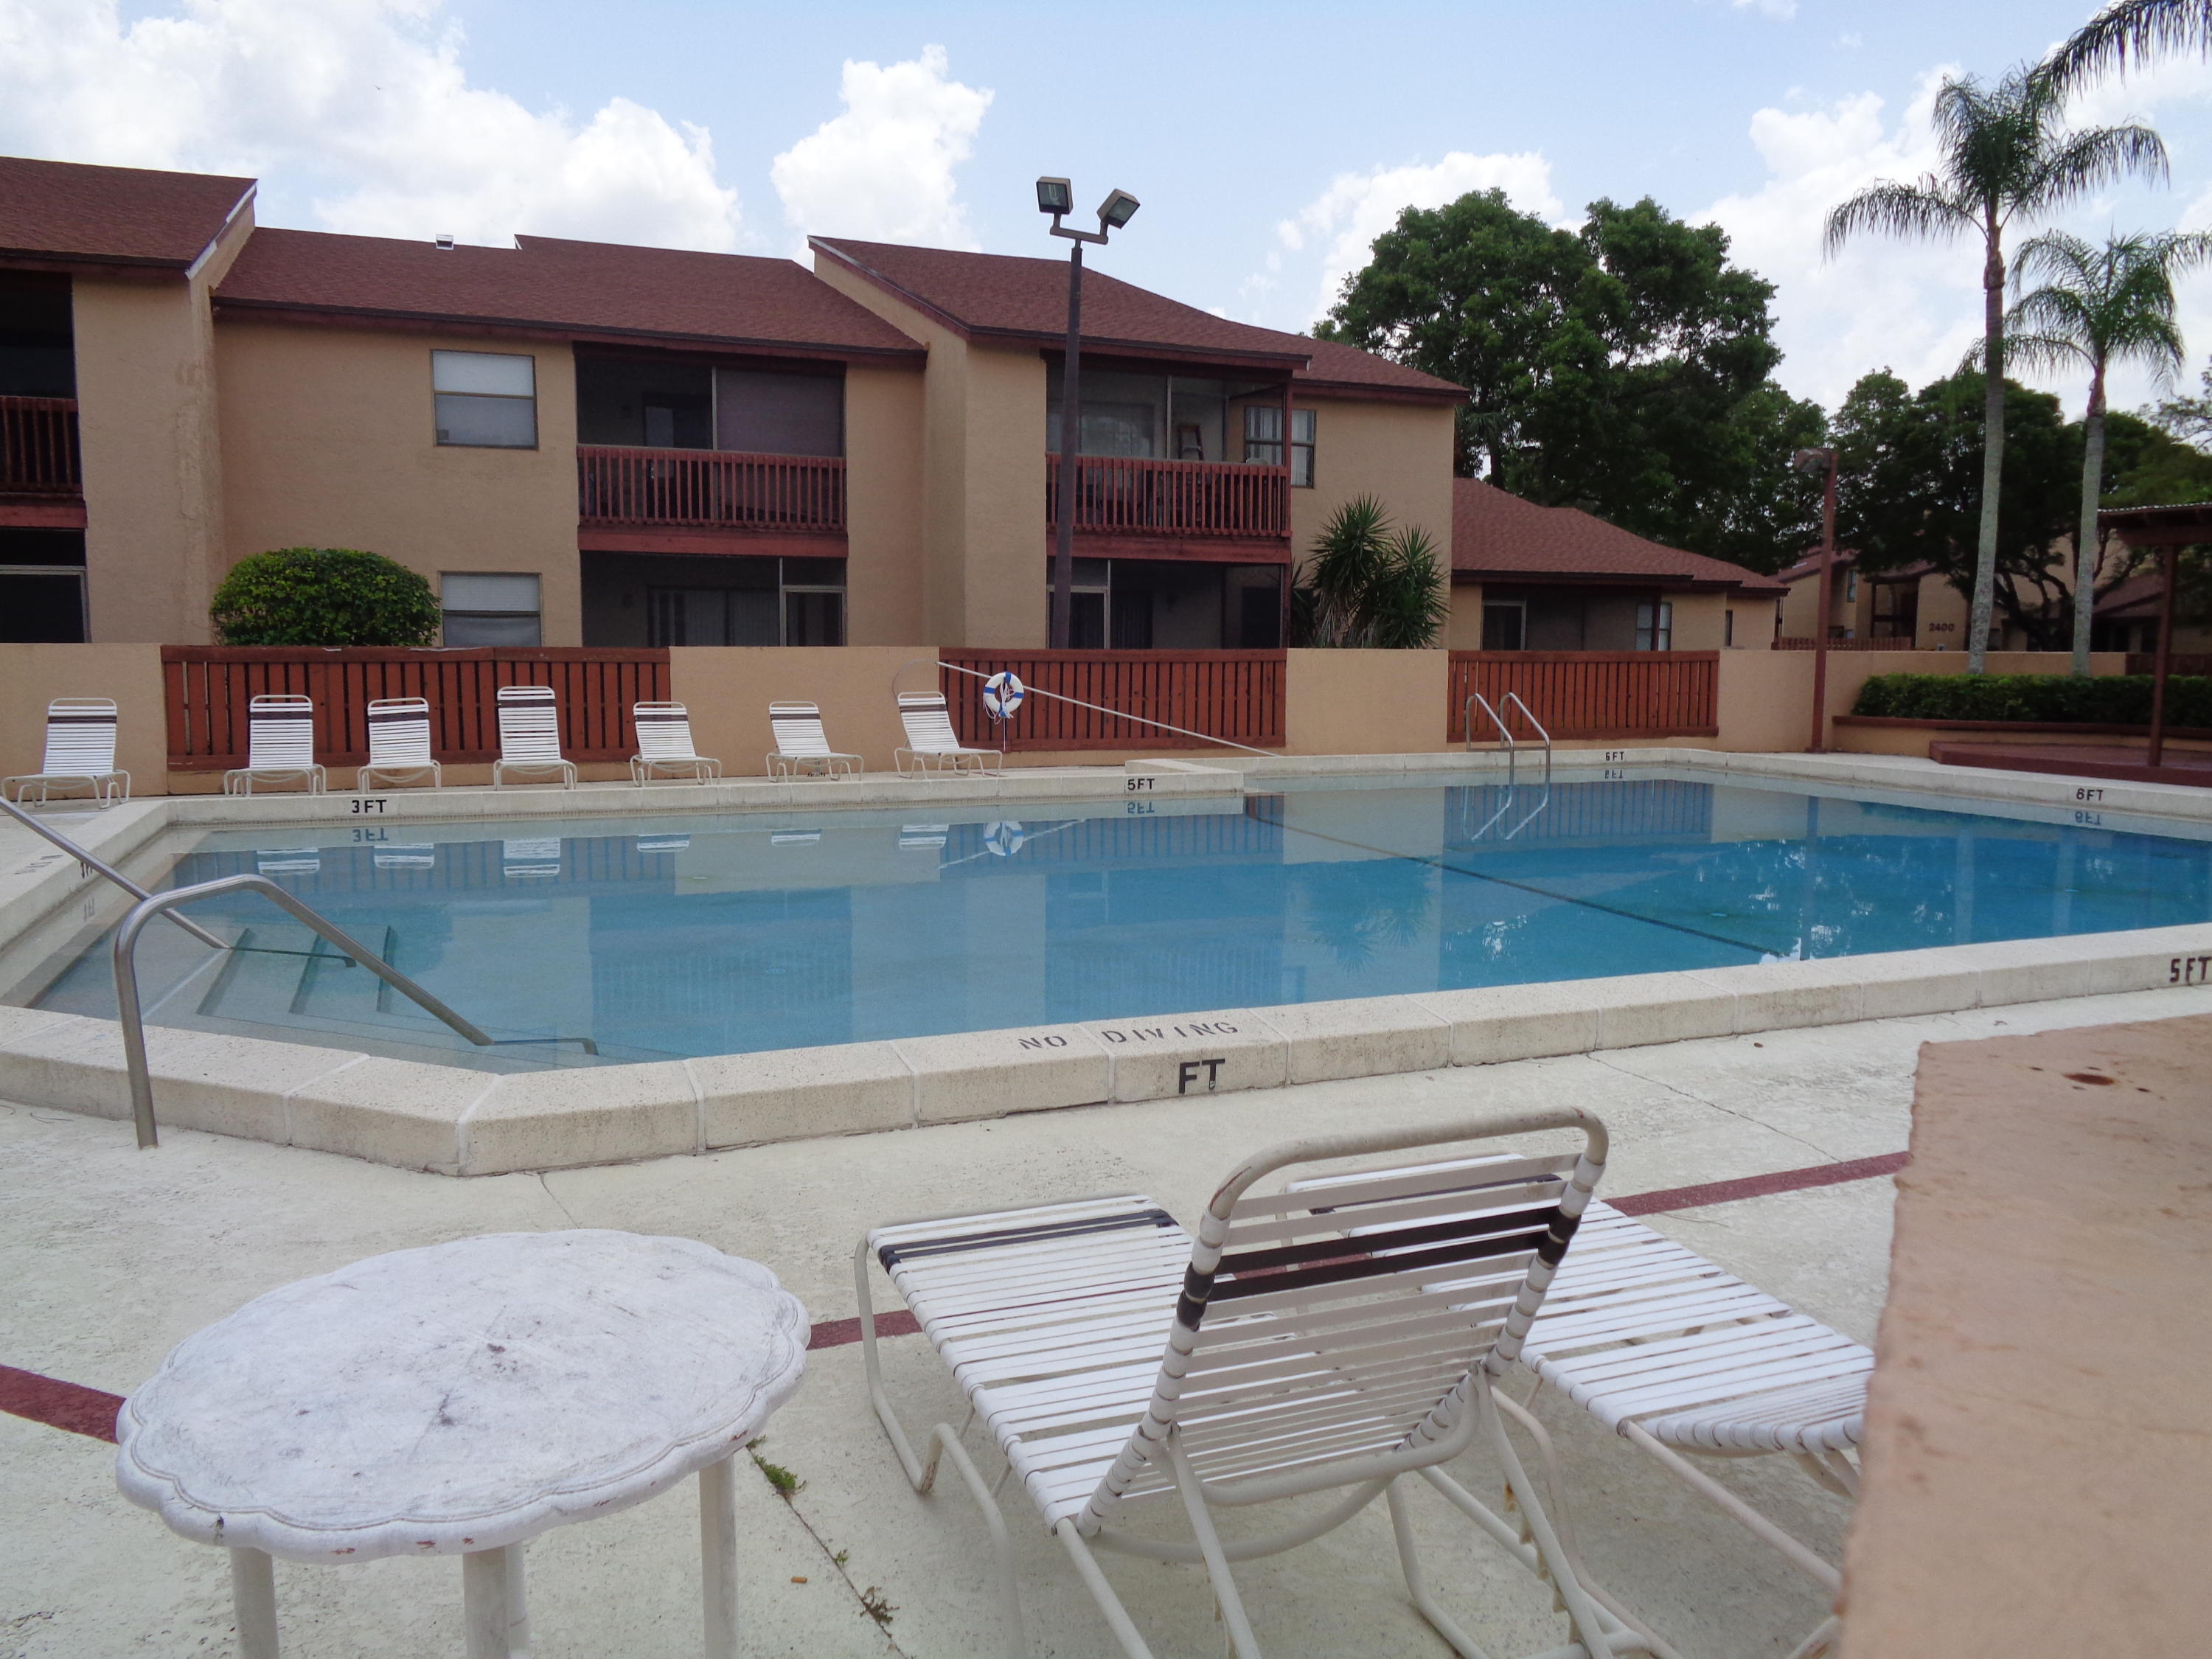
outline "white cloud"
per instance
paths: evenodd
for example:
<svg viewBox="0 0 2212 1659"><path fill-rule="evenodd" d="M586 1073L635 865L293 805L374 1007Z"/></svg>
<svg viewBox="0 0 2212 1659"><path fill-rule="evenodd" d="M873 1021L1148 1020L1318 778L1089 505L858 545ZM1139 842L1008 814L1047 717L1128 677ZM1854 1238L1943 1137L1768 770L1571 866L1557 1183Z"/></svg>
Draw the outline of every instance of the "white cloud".
<svg viewBox="0 0 2212 1659"><path fill-rule="evenodd" d="M1432 165L1378 167L1364 173L1341 173L1294 218L1278 224L1281 250L1293 255L1318 252L1321 268L1314 301L1298 317L1283 319L1290 327L1304 328L1335 304L1344 278L1367 264L1374 239L1392 227L1405 208L1431 209L1443 205L1472 191L1502 188L1516 209L1556 221L1565 210L1552 186L1549 162L1539 153L1475 155L1455 150ZM1269 253L1266 272L1246 282L1247 295L1264 295L1273 288L1285 262L1280 252Z"/></svg>
<svg viewBox="0 0 2212 1659"><path fill-rule="evenodd" d="M1737 9L1754 9L1767 16L1786 21L1795 18L1797 9L1797 0L1732 0L1732 6Z"/></svg>
<svg viewBox="0 0 2212 1659"><path fill-rule="evenodd" d="M0 0L0 149L71 161L246 173L271 179L260 216L279 218L293 195L303 198L317 228L420 239L447 231L466 240L505 244L516 231L718 250L736 246L740 221L737 192L718 183L708 133L617 96L581 123L563 109L535 113L506 94L470 84L461 61L464 36L457 25L441 21L439 0L181 0L179 10L123 26L115 0Z"/></svg>
<svg viewBox="0 0 2212 1659"><path fill-rule="evenodd" d="M802 233L972 248L976 246L956 194L955 169L966 160L994 94L948 78L949 59L942 46L928 46L918 58L885 65L846 60L839 93L844 110L775 158L770 173L790 223Z"/></svg>

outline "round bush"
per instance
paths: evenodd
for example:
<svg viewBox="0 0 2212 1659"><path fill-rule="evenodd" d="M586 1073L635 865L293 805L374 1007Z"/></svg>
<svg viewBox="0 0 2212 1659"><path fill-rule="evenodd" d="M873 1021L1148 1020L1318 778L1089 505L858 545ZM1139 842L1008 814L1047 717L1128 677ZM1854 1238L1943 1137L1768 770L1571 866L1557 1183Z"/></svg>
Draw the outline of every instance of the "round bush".
<svg viewBox="0 0 2212 1659"><path fill-rule="evenodd" d="M234 567L214 596L210 615L220 643L234 646L415 647L435 644L441 621L441 606L425 578L378 553L343 549L287 548L251 556Z"/></svg>

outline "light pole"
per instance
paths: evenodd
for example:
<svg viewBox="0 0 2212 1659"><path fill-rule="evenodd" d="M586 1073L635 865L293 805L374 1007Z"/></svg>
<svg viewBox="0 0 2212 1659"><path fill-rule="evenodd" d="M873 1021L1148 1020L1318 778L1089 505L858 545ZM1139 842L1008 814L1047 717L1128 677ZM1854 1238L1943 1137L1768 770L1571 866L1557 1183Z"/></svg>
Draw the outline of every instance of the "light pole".
<svg viewBox="0 0 2212 1659"><path fill-rule="evenodd" d="M1051 234L1072 240L1069 293L1060 423L1057 519L1052 573L1048 638L1051 649L1068 649L1072 629L1073 538L1081 426L1080 389L1080 319L1084 244L1106 244L1111 230L1124 227L1139 208L1138 199L1116 188L1097 209L1099 228L1096 233L1066 228L1060 222L1073 209L1073 185L1065 178L1039 177L1036 185L1038 210L1052 216Z"/></svg>
<svg viewBox="0 0 2212 1659"><path fill-rule="evenodd" d="M1819 598L1815 629L1810 753L1826 752L1826 688L1835 543L1838 453L1834 447L1803 448L1793 454L1792 467L1808 475L1821 468L1825 472Z"/></svg>

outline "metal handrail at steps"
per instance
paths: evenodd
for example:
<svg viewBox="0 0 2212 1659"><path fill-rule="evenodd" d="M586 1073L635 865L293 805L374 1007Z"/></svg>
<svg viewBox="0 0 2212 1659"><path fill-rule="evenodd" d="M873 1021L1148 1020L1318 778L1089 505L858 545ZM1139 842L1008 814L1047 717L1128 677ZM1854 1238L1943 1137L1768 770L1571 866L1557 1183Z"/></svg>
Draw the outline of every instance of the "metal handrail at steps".
<svg viewBox="0 0 2212 1659"><path fill-rule="evenodd" d="M82 867L100 876L142 902L154 896L65 836L37 819L15 802L0 796L0 810L76 859ZM170 919L191 936L212 948L222 951L229 948L226 943L189 918L173 915Z"/></svg>
<svg viewBox="0 0 2212 1659"><path fill-rule="evenodd" d="M1463 726L1467 732L1464 746L1471 751L1475 745L1473 711L1478 705L1497 729L1509 755L1509 786L1516 773L1519 744L1499 711L1479 691L1469 696L1463 709ZM1509 691L1501 701L1508 710L1517 709L1542 742L1545 762L1545 784L1548 790L1553 763L1553 741L1547 729L1540 722L1517 693Z"/></svg>
<svg viewBox="0 0 2212 1659"><path fill-rule="evenodd" d="M477 1047L574 1042L596 1055L597 1042L587 1037L495 1039L266 877L245 873L153 895L70 838L38 820L10 801L0 798L0 809L76 858L85 866L130 893L138 901L117 930L113 944L114 978L138 1146L143 1150L158 1144L135 961L136 943L148 921L162 914L196 939L220 951L236 949L190 919L173 913L175 906L199 898L232 891L258 891L323 939Z"/></svg>

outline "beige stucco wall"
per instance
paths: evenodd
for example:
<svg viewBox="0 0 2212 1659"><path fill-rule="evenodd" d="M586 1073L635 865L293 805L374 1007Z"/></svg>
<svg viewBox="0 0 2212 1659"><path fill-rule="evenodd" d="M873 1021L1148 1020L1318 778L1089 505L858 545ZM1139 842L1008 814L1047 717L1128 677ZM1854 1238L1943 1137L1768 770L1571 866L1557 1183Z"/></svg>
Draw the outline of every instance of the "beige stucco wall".
<svg viewBox="0 0 2212 1659"><path fill-rule="evenodd" d="M1294 407L1316 410L1316 456L1313 487L1290 490L1293 560L1303 562L1328 519L1343 503L1364 494L1381 500L1396 527L1419 527L1429 532L1447 568L1450 562L1455 415L1453 408L1379 402L1367 403L1330 398L1294 401Z"/></svg>
<svg viewBox="0 0 2212 1659"><path fill-rule="evenodd" d="M884 644L915 635L926 612L924 412L926 376L911 369L854 366L848 368L845 383L848 540L847 642L857 646Z"/></svg>
<svg viewBox="0 0 2212 1659"><path fill-rule="evenodd" d="M167 750L164 691L157 645L120 642L117 644L0 644L0 776L36 773L43 755L46 708L51 699L64 696L108 697L118 703L118 766L131 773L134 794L150 795L164 793Z"/></svg>
<svg viewBox="0 0 2212 1659"><path fill-rule="evenodd" d="M1296 649L1289 651L1285 690L1285 732L1287 752L1304 755L1430 752L1446 749L1449 654L1446 651Z"/></svg>
<svg viewBox="0 0 2212 1659"><path fill-rule="evenodd" d="M817 275L928 348L929 360L923 378L922 484L920 497L924 561L923 609L904 631L931 635L946 644L1035 649L1047 641L1045 470L1046 367L1036 349L973 343L828 258L817 255Z"/></svg>
<svg viewBox="0 0 2212 1659"><path fill-rule="evenodd" d="M1478 583L1455 583L1450 589L1450 611L1446 623L1443 644L1448 649L1470 651L1482 648L1483 586Z"/></svg>
<svg viewBox="0 0 2212 1659"><path fill-rule="evenodd" d="M580 644L573 356L566 344L225 321L215 331L223 450L228 563L263 550L292 545L349 546L382 553L437 581L442 571L536 573L541 577L542 642L553 647ZM435 442L430 355L433 349L527 354L536 357L538 447L530 450L441 447Z"/></svg>
<svg viewBox="0 0 2212 1659"><path fill-rule="evenodd" d="M842 647L672 647L672 696L688 706L697 751L722 760L726 776L760 775L772 740L766 708L774 701L810 701L819 705L831 746L862 756L868 770L891 770L894 749L904 741L895 700L896 692L934 690L937 647L853 644Z"/></svg>
<svg viewBox="0 0 2212 1659"><path fill-rule="evenodd" d="M216 373L208 295L251 234L250 204L225 228L199 270L189 276L112 280L78 276L72 284L79 429L87 519L86 541L90 638L102 641L200 642L208 639L207 600L226 563Z"/></svg>

